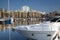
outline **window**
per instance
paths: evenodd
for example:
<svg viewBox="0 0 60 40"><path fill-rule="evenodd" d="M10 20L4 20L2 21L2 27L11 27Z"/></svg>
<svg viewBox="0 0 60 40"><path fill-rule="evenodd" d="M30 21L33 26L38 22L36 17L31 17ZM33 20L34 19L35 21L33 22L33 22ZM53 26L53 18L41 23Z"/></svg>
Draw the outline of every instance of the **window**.
<svg viewBox="0 0 60 40"><path fill-rule="evenodd" d="M48 18L45 20L49 21L53 18Z"/></svg>
<svg viewBox="0 0 60 40"><path fill-rule="evenodd" d="M46 35L49 36L51 36L51 34Z"/></svg>
<svg viewBox="0 0 60 40"><path fill-rule="evenodd" d="M3 24L3 21L0 21L0 24Z"/></svg>
<svg viewBox="0 0 60 40"><path fill-rule="evenodd" d="M54 18L50 21L52 22L56 22L59 18Z"/></svg>
<svg viewBox="0 0 60 40"><path fill-rule="evenodd" d="M34 34L31 35L34 36Z"/></svg>
<svg viewBox="0 0 60 40"><path fill-rule="evenodd" d="M60 20L56 21L59 22L60 22Z"/></svg>

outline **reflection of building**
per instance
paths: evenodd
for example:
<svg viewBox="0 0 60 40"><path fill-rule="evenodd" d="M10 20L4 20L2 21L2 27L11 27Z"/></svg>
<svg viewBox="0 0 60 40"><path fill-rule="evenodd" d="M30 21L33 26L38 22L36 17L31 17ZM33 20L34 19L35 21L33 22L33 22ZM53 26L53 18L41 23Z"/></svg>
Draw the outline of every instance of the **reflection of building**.
<svg viewBox="0 0 60 40"><path fill-rule="evenodd" d="M0 25L0 32L3 28L3 25Z"/></svg>

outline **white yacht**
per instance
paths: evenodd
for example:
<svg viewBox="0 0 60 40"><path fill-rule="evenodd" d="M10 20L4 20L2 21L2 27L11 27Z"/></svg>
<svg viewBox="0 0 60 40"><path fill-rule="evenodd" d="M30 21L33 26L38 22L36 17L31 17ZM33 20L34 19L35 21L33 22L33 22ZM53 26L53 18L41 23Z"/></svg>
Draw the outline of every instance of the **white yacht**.
<svg viewBox="0 0 60 40"><path fill-rule="evenodd" d="M29 25L18 26L18 28L16 28L19 33L23 35L23 36L27 38L27 40L58 40L58 36L60 23L60 18L59 17L55 17L46 22L45 21L41 23L37 24Z"/></svg>
<svg viewBox="0 0 60 40"><path fill-rule="evenodd" d="M25 25L21 25L16 27L15 29L21 34L25 37L28 39L26 40L58 40L58 35L59 29L58 28L60 25L59 26L60 22L59 24L60 20L60 17L56 17L52 18L45 22L46 21L41 22L38 24ZM25 6L21 9L24 9L21 11L25 12L29 12L30 10L31 9L27 6Z"/></svg>

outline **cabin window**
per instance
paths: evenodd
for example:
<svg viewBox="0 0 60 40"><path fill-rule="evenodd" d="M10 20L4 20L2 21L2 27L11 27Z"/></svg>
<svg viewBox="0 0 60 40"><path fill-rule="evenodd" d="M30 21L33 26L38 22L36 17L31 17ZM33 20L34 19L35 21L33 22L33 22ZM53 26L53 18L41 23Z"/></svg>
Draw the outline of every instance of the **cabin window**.
<svg viewBox="0 0 60 40"><path fill-rule="evenodd" d="M53 18L47 18L46 21L49 21Z"/></svg>
<svg viewBox="0 0 60 40"><path fill-rule="evenodd" d="M47 36L51 36L51 34L47 34Z"/></svg>
<svg viewBox="0 0 60 40"><path fill-rule="evenodd" d="M60 20L56 21L59 22L60 22Z"/></svg>
<svg viewBox="0 0 60 40"><path fill-rule="evenodd" d="M31 35L34 36L34 34Z"/></svg>
<svg viewBox="0 0 60 40"><path fill-rule="evenodd" d="M0 24L3 24L3 21L0 21Z"/></svg>
<svg viewBox="0 0 60 40"><path fill-rule="evenodd" d="M55 22L60 18L55 18L51 20L51 22Z"/></svg>

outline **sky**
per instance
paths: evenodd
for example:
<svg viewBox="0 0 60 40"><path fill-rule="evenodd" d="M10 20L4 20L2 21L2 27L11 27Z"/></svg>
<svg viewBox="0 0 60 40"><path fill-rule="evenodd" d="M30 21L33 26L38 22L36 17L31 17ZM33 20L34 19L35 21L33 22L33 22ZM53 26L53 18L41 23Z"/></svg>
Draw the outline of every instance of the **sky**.
<svg viewBox="0 0 60 40"><path fill-rule="evenodd" d="M55 10L60 11L60 0L9 0L9 4L10 10L16 10L21 9L24 5L25 7L25 5L30 7L31 9L36 10L47 12L54 11ZM0 8L8 9L8 0L0 0Z"/></svg>

